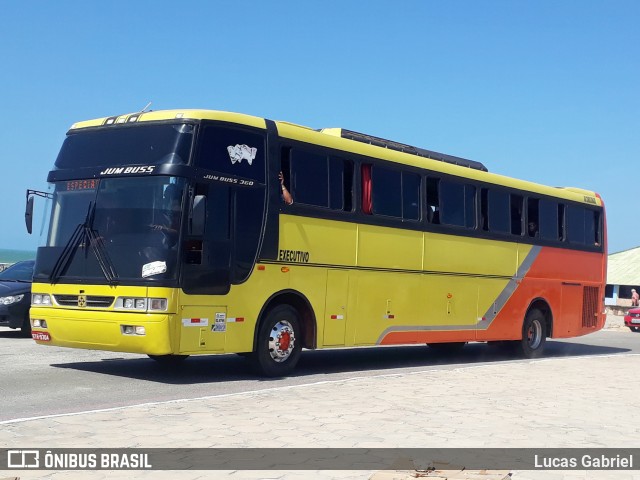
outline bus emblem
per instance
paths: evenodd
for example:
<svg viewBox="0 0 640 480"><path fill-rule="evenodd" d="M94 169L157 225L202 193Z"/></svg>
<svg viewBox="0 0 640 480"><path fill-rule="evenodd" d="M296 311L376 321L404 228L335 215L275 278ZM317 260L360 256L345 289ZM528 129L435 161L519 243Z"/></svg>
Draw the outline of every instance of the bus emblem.
<svg viewBox="0 0 640 480"><path fill-rule="evenodd" d="M77 305L82 308L86 307L87 301L86 295L79 295Z"/></svg>
<svg viewBox="0 0 640 480"><path fill-rule="evenodd" d="M257 148L250 147L244 144L242 145L237 144L234 146L228 146L227 148L230 158L232 164L239 163L244 159L251 165L256 156Z"/></svg>

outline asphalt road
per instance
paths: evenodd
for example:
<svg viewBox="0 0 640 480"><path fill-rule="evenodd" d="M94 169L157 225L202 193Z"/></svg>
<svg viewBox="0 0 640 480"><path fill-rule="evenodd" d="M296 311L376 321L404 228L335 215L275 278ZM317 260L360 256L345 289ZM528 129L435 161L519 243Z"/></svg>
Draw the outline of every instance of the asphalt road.
<svg viewBox="0 0 640 480"><path fill-rule="evenodd" d="M464 365L522 361L498 348L482 344L471 344L455 355L443 356L425 346L384 347L339 349L304 352L294 376L282 379L265 379L254 374L249 363L242 357L234 355L201 356L188 358L179 368L168 370L161 367L152 360L140 355L39 346L30 339L21 337L17 331L0 326L0 400L0 421L163 401L211 396L329 380L435 369L454 369ZM569 340L555 340L547 342L546 357L606 355L640 353L640 336L622 328L602 331L590 335Z"/></svg>

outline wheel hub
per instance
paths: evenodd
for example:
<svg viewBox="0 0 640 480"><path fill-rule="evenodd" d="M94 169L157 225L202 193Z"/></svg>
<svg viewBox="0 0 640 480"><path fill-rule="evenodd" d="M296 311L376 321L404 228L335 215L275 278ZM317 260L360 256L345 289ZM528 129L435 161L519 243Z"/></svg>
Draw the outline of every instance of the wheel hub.
<svg viewBox="0 0 640 480"><path fill-rule="evenodd" d="M542 340L542 327L539 321L536 320L531 323L527 332L527 338L528 344L530 348L534 349L538 348Z"/></svg>
<svg viewBox="0 0 640 480"><path fill-rule="evenodd" d="M288 321L282 320L276 323L270 332L269 345L269 352L273 360L277 362L282 362L288 359L292 352L295 346L295 334L292 326Z"/></svg>

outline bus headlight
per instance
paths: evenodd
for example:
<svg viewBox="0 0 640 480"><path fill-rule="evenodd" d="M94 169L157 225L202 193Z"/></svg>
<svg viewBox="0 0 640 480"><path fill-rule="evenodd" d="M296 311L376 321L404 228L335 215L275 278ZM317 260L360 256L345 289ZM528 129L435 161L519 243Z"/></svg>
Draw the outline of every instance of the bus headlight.
<svg viewBox="0 0 640 480"><path fill-rule="evenodd" d="M32 293L31 305L34 306L51 306L51 299L50 295L46 294L40 294L34 293L33 295Z"/></svg>
<svg viewBox="0 0 640 480"><path fill-rule="evenodd" d="M146 330L144 326L122 325L121 326L121 333L124 335L135 335L142 336L146 335Z"/></svg>
<svg viewBox="0 0 640 480"><path fill-rule="evenodd" d="M165 298L152 298L120 297L116 300L115 309L141 311L152 311L154 312L167 310L168 300Z"/></svg>
<svg viewBox="0 0 640 480"><path fill-rule="evenodd" d="M149 310L152 311L166 311L167 309L167 299L163 298L150 298L149 301Z"/></svg>

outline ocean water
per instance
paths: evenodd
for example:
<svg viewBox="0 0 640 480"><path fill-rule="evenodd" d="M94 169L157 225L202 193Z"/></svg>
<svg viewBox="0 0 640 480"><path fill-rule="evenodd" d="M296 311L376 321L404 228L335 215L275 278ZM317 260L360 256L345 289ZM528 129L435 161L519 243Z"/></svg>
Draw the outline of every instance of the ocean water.
<svg viewBox="0 0 640 480"><path fill-rule="evenodd" d="M35 259L36 252L34 251L13 250L9 249L0 249L0 264L5 263L14 263L18 261Z"/></svg>

